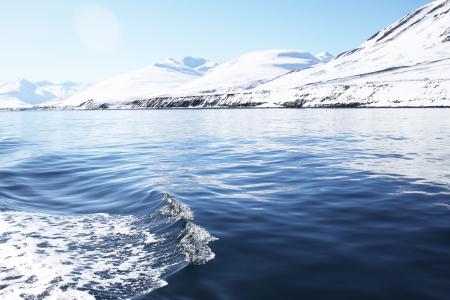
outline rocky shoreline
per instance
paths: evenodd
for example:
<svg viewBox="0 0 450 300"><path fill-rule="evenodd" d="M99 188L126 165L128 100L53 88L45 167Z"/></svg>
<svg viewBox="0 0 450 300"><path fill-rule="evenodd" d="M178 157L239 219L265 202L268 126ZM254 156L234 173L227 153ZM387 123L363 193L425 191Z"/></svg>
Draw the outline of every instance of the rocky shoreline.
<svg viewBox="0 0 450 300"><path fill-rule="evenodd" d="M163 96L118 103L99 103L93 100L89 100L76 107L56 107L46 106L32 107L31 109L60 109L73 110L133 109L206 108L345 108L368 107L450 107L450 95L449 90L450 80L407 80L395 82L370 82L346 84L334 84L324 83L305 85L294 89L274 91L263 91L239 93L210 94L187 96Z"/></svg>

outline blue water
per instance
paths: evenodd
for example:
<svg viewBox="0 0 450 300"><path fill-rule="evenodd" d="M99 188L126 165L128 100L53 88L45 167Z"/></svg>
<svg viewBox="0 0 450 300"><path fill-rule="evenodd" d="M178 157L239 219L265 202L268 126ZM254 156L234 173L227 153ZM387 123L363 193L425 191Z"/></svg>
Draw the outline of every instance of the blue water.
<svg viewBox="0 0 450 300"><path fill-rule="evenodd" d="M255 109L251 110L195 110L24 112L0 112L0 298L42 299L56 297L119 299L134 297L141 299L446 299L450 293L450 126L449 109L362 109L298 110Z"/></svg>

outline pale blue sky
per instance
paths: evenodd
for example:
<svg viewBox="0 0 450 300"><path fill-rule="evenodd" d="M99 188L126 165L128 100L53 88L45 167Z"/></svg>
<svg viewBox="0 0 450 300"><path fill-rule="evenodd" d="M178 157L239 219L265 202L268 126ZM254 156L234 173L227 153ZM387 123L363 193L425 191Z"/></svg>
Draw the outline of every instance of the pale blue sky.
<svg viewBox="0 0 450 300"><path fill-rule="evenodd" d="M372 34L416 8L429 2L425 0L275 0L243 0L239 1L223 0L147 0L110 1L12 0L0 0L0 83L22 77L34 81L46 79L57 82L69 80L94 82L125 71L145 66L168 57L179 58L185 56L203 57L221 62L249 51L282 48L304 50L316 53L325 50L335 54L357 46Z"/></svg>

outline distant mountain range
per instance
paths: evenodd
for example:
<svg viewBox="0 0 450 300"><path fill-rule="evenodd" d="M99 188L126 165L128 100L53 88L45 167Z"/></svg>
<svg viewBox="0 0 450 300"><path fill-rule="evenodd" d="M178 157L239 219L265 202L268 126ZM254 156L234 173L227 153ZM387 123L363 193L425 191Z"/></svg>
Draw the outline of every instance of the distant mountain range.
<svg viewBox="0 0 450 300"><path fill-rule="evenodd" d="M68 97L59 99L46 104L60 106L76 106L90 100L98 102L104 102L111 103L143 99L157 95L166 93L175 88L183 84L196 79L202 76L212 68L216 67L216 63L210 62L204 59L198 58L186 57L179 61L171 58L169 58L162 62L158 63L104 80Z"/></svg>
<svg viewBox="0 0 450 300"><path fill-rule="evenodd" d="M257 85L250 89L243 89L224 93L212 91L208 94L191 91L181 94L177 91L165 98L148 99L139 103L124 103L121 107L141 108L146 107L260 107L415 107L450 106L450 0L437 0L417 9L391 25L384 28L370 37L357 48L347 51L324 63L315 64L310 67L293 71ZM96 107L90 103L89 108Z"/></svg>
<svg viewBox="0 0 450 300"><path fill-rule="evenodd" d="M250 89L260 84L291 71L304 69L329 60L332 56L324 51L323 57L317 57L309 53L292 50L272 50L248 53L219 65L201 58L185 57L179 61L171 58L144 68L111 78L94 85L61 101L49 104L60 106L76 106L85 103L122 103L128 101L144 100L154 97L177 94L181 95L214 92L214 93L244 90Z"/></svg>
<svg viewBox="0 0 450 300"><path fill-rule="evenodd" d="M450 106L450 0L437 0L418 9L376 33L357 48L343 53L335 58L325 51L314 56L310 53L293 50L275 50L252 52L220 64L197 58L186 57L179 61L171 59L108 79L83 89L78 84L68 83L57 85L45 82L33 83L22 80L0 86L0 107L20 107L35 105L46 108L73 108L84 109L107 108L194 107L264 106L269 107L341 107L378 106Z"/></svg>
<svg viewBox="0 0 450 300"><path fill-rule="evenodd" d="M233 92L243 90L248 90L268 81L292 71L306 69L318 64L329 60L332 56L329 54L322 57L315 56L308 52L302 52L294 50L274 50L253 52L245 54L239 57L220 64L200 78L189 82L180 86L169 93L183 95L201 93L216 93Z"/></svg>
<svg viewBox="0 0 450 300"><path fill-rule="evenodd" d="M89 101L94 101L98 103L119 103L129 101L139 100L176 93L184 94L189 92L196 93L215 91L216 92L234 91L249 89L291 71L304 69L330 60L333 56L325 51L317 57L309 53L292 50L271 50L248 53L219 65L215 63L202 58L185 57L180 60L169 58L161 62L116 76L92 85L83 89L78 85L72 82L59 85L54 85L48 82L32 83L25 80L21 80L3 85L0 91L0 101L12 103L17 107L22 107L32 105L66 107L67 106L77 106Z"/></svg>
<svg viewBox="0 0 450 300"><path fill-rule="evenodd" d="M68 82L57 84L47 81L31 82L24 79L19 79L0 85L0 108L9 108L24 107L32 105L36 105L50 101L63 98L87 87L89 85L85 83Z"/></svg>

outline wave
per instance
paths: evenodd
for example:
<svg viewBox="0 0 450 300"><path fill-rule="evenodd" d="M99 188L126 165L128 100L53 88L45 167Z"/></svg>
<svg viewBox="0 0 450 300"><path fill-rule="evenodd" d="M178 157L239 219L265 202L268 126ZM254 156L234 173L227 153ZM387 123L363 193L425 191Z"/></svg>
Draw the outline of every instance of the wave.
<svg viewBox="0 0 450 300"><path fill-rule="evenodd" d="M438 202L440 203L435 203L436 206L444 207L450 210L450 204L448 203Z"/></svg>
<svg viewBox="0 0 450 300"><path fill-rule="evenodd" d="M50 213L18 211L4 207L0 209L0 281L0 298L11 299L19 298L26 299L69 298L84 299L103 298L126 298L146 294L167 284L165 280L168 276L190 264L204 264L215 257L208 244L216 239L206 230L193 223L193 211L186 205L177 201L170 194L160 194L160 202L152 212L141 216L135 215L119 215L99 213L76 215L67 215Z"/></svg>

